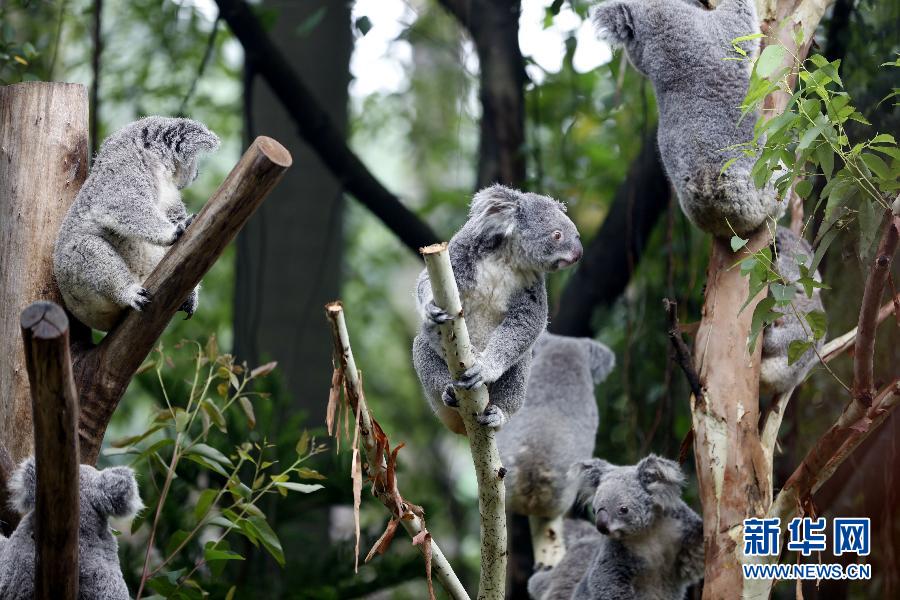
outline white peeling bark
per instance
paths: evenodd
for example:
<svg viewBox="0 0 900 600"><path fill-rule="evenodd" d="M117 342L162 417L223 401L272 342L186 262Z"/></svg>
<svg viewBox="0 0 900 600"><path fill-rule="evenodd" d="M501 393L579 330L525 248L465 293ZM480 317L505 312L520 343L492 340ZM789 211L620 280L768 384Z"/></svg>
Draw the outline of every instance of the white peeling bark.
<svg viewBox="0 0 900 600"><path fill-rule="evenodd" d="M507 559L507 532L506 528L504 474L495 440L495 430L477 423L476 416L484 411L489 401L487 388L481 385L469 391L458 390L459 412L464 423L475 467L478 486L481 523L481 571L478 600L499 600L504 597ZM442 347L451 377L455 380L476 361L470 341L456 282L450 261L446 243L429 246L422 249L436 305L457 318L440 326Z"/></svg>

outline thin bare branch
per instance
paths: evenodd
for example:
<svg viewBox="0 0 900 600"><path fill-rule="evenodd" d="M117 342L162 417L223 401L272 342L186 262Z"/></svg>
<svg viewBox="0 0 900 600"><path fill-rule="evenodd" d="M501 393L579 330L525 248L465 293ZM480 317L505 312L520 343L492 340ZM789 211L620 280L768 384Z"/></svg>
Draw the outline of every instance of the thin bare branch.
<svg viewBox="0 0 900 600"><path fill-rule="evenodd" d="M325 305L326 315L331 326L335 356L346 383L346 395L354 413L359 415L359 436L366 457L368 476L372 483L373 494L390 512L393 520L399 520L412 539L421 542L415 544L429 562L428 568L432 570L450 597L455 600L469 600L468 595L443 552L438 545L428 533L423 518L402 499L397 486L396 477L388 478L388 467L384 452L387 448L379 444L376 433L381 429L372 416L365 400L360 373L357 368L350 343L342 305L338 300ZM430 546L425 546L426 538Z"/></svg>

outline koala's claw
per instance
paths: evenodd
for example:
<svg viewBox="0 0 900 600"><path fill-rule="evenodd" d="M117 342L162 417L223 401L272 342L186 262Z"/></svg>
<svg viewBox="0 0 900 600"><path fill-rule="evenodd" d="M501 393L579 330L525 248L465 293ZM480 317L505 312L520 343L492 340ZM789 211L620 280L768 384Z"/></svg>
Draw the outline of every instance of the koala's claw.
<svg viewBox="0 0 900 600"><path fill-rule="evenodd" d="M170 245L176 243L182 236L190 223L186 220L180 222L175 225L175 231Z"/></svg>
<svg viewBox="0 0 900 600"><path fill-rule="evenodd" d="M131 307L138 311L142 311L151 301L152 297L148 290L140 286L135 292L133 297L129 303Z"/></svg>
<svg viewBox="0 0 900 600"><path fill-rule="evenodd" d="M476 419L481 425L495 429L498 429L506 423L508 419L501 409L494 405L489 404L481 415L477 415Z"/></svg>
<svg viewBox="0 0 900 600"><path fill-rule="evenodd" d="M182 221L185 230L190 226L197 215L194 213L189 215Z"/></svg>
<svg viewBox="0 0 900 600"><path fill-rule="evenodd" d="M427 319L434 325L440 325L453 320L457 317L448 313L437 305L432 301L425 305L425 314Z"/></svg>
<svg viewBox="0 0 900 600"><path fill-rule="evenodd" d="M195 311L195 306L193 301L189 298L189 299L184 301L184 303L180 306L179 311L185 312L186 316L184 320L188 320L191 319Z"/></svg>
<svg viewBox="0 0 900 600"><path fill-rule="evenodd" d="M481 364L477 362L475 364L460 375L459 379L454 382L454 386L469 390L474 388L479 384L484 383Z"/></svg>
<svg viewBox="0 0 900 600"><path fill-rule="evenodd" d="M446 406L453 408L459 408L459 400L456 396L455 390L452 385L448 385L444 391L442 395L442 400Z"/></svg>

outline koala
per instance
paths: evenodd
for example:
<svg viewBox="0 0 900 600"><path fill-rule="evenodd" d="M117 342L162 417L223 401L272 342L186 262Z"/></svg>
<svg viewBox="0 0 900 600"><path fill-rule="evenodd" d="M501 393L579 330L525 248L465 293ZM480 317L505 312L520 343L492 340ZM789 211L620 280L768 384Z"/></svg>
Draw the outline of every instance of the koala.
<svg viewBox="0 0 900 600"><path fill-rule="evenodd" d="M133 122L107 138L100 149L90 173L65 217L56 240L53 257L54 274L66 306L74 316L90 327L105 331L111 330L127 307L140 311L152 300L143 283L172 244L179 239L194 217L187 214L179 192L198 175L197 163L200 154L216 150L220 139L201 123L190 119L153 116ZM193 291L180 308L190 319L198 304L198 288Z"/></svg>
<svg viewBox="0 0 900 600"><path fill-rule="evenodd" d="M601 37L616 45L622 45L635 69L647 77L654 86L659 110L658 141L664 167L676 191L682 210L695 226L716 236L748 235L769 218L778 219L783 213L785 203L778 201L773 184L767 183L762 190L756 187L750 175L756 156L748 156L734 146L752 141L755 118L751 115L741 118L741 106L749 84L750 72L745 61L723 60L731 51L733 38L760 32L754 0L723 0L715 10L708 11L692 0L608 0L596 6L593 17ZM749 56L755 56L759 50L759 39L740 43ZM720 170L729 159L736 159L724 173Z"/></svg>
<svg viewBox="0 0 900 600"><path fill-rule="evenodd" d="M80 513L79 518L79 599L84 600L128 600L130 596L119 566L117 541L106 520L110 517L132 517L143 508L133 470L126 467L114 467L100 471L88 465L80 465L79 482ZM9 481L13 507L23 518L8 540L0 536L0 597L4 600L31 600L34 596L34 556L35 552L33 512L36 492L36 475L34 459L30 458L24 461L13 474Z"/></svg>
<svg viewBox="0 0 900 600"><path fill-rule="evenodd" d="M704 565L702 519L680 498L684 477L677 463L651 454L634 466L616 466L600 459L578 462L571 468L581 498L588 498L595 516L596 529L601 535L597 538L580 528L575 542L559 564L549 571L536 573L528 584L535 600L682 600L688 587L702 578Z"/></svg>
<svg viewBox="0 0 900 600"><path fill-rule="evenodd" d="M591 339L560 336L544 331L535 344L524 406L518 416L497 433L496 439L502 462L507 469L505 479L507 508L513 512L529 516L537 563L544 565L554 564L557 554L545 546L540 536L556 542L561 526L562 515L572 506L576 493L567 475L567 468L578 460L586 460L592 456L599 423L599 417L594 391L595 386L604 381L615 365L615 356L608 347Z"/></svg>
<svg viewBox="0 0 900 600"><path fill-rule="evenodd" d="M787 392L801 383L818 360L818 353L824 344L824 336L815 342L815 349L811 347L793 364L788 365L788 351L791 342L797 340L812 340L812 331L808 324L800 321L791 306L777 307L773 309L783 315L764 329L762 336L762 353L760 383L762 391L775 394ZM812 248L807 242L788 228L778 227L775 236L776 270L789 283L794 283L801 277L800 264L810 265L814 255ZM803 287L798 285L792 302L799 314L804 316L811 312L825 312L818 288L813 288L811 296L807 296ZM821 281L821 275L816 270L811 276L817 281Z"/></svg>
<svg viewBox="0 0 900 600"><path fill-rule="evenodd" d="M576 227L566 215L564 204L545 196L521 192L498 184L477 192L472 201L468 220L450 241L448 250L463 308L471 342L476 353L476 362L457 382L452 381L443 357L438 326L456 317L435 305L427 270L423 270L416 284L416 297L422 325L413 345L413 362L423 388L438 417L454 432L464 434L465 430L457 409L456 386L470 390L481 383L487 385L490 401L484 412L476 418L482 425L499 429L523 403L533 344L546 326L548 314L545 274L573 265L581 258L583 250Z"/></svg>

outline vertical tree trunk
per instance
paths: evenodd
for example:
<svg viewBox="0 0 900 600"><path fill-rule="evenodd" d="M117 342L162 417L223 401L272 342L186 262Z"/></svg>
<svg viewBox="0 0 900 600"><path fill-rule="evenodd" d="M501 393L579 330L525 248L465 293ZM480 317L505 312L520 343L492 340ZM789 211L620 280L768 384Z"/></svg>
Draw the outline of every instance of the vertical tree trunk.
<svg viewBox="0 0 900 600"><path fill-rule="evenodd" d="M19 322L19 314L34 300L44 299L62 303L52 275L52 249L61 221L86 177L88 165L88 102L85 86L63 83L24 83L0 87L0 416L0 444L6 447L13 461L17 462L31 453L33 443L31 406Z"/></svg>
<svg viewBox="0 0 900 600"><path fill-rule="evenodd" d="M702 317L694 348L694 360L705 394L692 398L692 412L695 435L695 458L703 510L706 565L704 599L734 598L736 590L740 590L743 576L735 549L740 539L744 518L763 516L766 512L771 481L758 432L760 341L751 355L748 349L747 339L754 307L765 296L763 291L739 314L749 291L749 281L733 265L741 258L732 252L727 241L713 238ZM752 252L769 243L768 231L764 228L752 237L748 245Z"/></svg>

